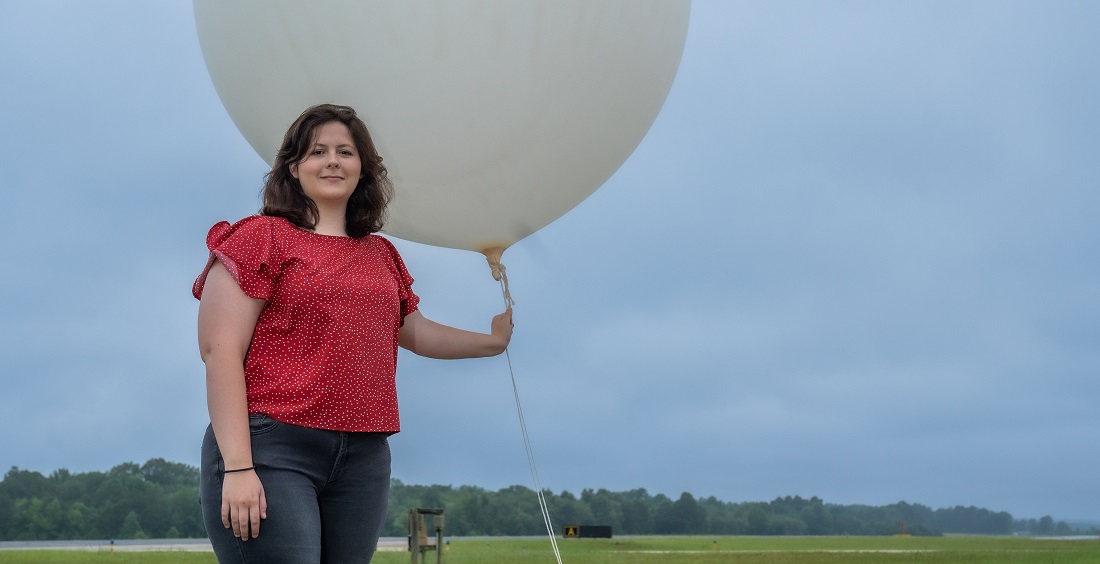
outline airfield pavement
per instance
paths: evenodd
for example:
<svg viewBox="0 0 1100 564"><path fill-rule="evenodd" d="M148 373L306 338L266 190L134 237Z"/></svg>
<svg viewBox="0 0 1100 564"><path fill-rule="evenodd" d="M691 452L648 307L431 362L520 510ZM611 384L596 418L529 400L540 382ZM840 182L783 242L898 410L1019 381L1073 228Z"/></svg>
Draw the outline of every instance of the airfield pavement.
<svg viewBox="0 0 1100 564"><path fill-rule="evenodd" d="M186 552L213 552L208 539L130 539L126 540L87 540L57 541L0 541L0 550L61 550L139 552L171 551ZM395 552L408 550L408 540L404 537L384 537L379 539L378 552Z"/></svg>

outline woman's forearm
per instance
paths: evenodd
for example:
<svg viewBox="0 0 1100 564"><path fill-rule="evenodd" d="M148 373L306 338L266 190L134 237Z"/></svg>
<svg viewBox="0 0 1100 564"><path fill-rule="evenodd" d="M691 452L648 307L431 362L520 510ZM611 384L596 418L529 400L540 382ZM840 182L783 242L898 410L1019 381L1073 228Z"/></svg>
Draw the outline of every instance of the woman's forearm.
<svg viewBox="0 0 1100 564"><path fill-rule="evenodd" d="M207 400L211 423L226 469L231 470L253 466L244 373L240 358L213 358L206 360Z"/></svg>
<svg viewBox="0 0 1100 564"><path fill-rule="evenodd" d="M418 310L407 316L399 334L399 342L401 346L421 356L439 359L452 359L485 357L499 355L507 348L511 334L511 310L494 318L492 325L492 333L487 334L468 331L440 324L426 318Z"/></svg>

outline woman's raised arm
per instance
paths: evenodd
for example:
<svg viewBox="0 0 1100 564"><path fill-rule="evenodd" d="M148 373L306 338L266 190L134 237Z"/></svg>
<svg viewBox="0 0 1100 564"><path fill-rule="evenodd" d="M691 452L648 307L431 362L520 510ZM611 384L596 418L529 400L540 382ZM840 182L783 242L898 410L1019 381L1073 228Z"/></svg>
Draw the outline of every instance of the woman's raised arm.
<svg viewBox="0 0 1100 564"><path fill-rule="evenodd" d="M487 334L468 331L437 323L427 318L418 310L406 316L399 333L399 343L401 347L421 356L440 359L452 359L486 357L501 354L508 346L512 333L512 309L508 310L494 317L491 323L491 333Z"/></svg>

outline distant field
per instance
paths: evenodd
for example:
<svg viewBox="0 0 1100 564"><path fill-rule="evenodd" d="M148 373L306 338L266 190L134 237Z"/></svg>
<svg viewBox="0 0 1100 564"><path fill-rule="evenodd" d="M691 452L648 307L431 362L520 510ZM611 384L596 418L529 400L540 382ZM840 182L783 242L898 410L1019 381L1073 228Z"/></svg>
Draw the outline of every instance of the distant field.
<svg viewBox="0 0 1100 564"><path fill-rule="evenodd" d="M1100 561L1100 540L1054 540L1008 537L938 537L934 538L854 537L630 537L611 539L580 539L558 540L564 564L676 564L718 562L785 564L816 563L933 563L992 564L1010 563L1029 564L1094 564ZM212 553L174 552L96 552L31 550L0 552L0 561L13 564L65 564L104 563L121 564L216 563ZM518 564L555 562L549 540L507 539L478 540L458 538L445 548L444 563L456 564L513 563ZM379 552L373 561L380 564L407 564L410 558L406 552ZM434 554L429 553L427 562L435 562Z"/></svg>

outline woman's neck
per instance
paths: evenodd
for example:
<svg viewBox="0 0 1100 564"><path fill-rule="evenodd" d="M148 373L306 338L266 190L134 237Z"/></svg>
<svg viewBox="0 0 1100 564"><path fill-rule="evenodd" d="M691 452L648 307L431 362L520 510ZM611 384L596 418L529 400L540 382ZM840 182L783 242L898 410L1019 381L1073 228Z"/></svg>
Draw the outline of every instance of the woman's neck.
<svg viewBox="0 0 1100 564"><path fill-rule="evenodd" d="M340 209L326 209L318 204L318 217L313 229L314 232L319 234L337 236L347 236L346 223L346 206Z"/></svg>

